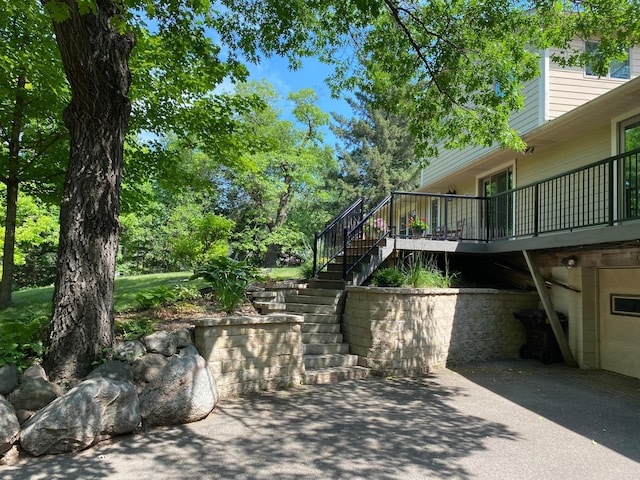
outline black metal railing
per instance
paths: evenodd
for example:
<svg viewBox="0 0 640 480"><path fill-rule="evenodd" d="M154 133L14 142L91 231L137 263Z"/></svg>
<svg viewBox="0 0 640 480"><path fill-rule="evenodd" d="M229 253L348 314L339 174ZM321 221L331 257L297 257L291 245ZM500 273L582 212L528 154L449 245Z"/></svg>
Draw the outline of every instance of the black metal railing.
<svg viewBox="0 0 640 480"><path fill-rule="evenodd" d="M333 260L344 251L344 234L345 230L350 230L360 222L363 216L364 199L361 198L357 200L333 220L322 232L315 234L313 252L314 256L313 265L313 277L323 269Z"/></svg>
<svg viewBox="0 0 640 480"><path fill-rule="evenodd" d="M361 221L351 229L345 230L344 235L343 250L344 254L343 267L343 279L347 279L350 273L382 243L385 238L389 237L392 231L392 214L394 210L392 203L393 195L389 195L378 204L369 214L365 215Z"/></svg>
<svg viewBox="0 0 640 480"><path fill-rule="evenodd" d="M483 240L479 228L478 213L485 198L451 194L435 194L404 192L392 192L394 211L392 215L393 235L399 238L423 238L437 240Z"/></svg>
<svg viewBox="0 0 640 480"><path fill-rule="evenodd" d="M550 178L488 197L484 201L486 208L487 241L534 236L542 234L573 230L614 224L640 218L640 149L599 161Z"/></svg>
<svg viewBox="0 0 640 480"><path fill-rule="evenodd" d="M314 275L339 255L343 255L343 279L387 237L438 240L489 242L537 236L543 234L616 224L640 218L640 148L565 173L488 197L476 197L461 195L393 192L365 216L362 211L363 201L359 200L346 210L321 233L316 236L314 244Z"/></svg>

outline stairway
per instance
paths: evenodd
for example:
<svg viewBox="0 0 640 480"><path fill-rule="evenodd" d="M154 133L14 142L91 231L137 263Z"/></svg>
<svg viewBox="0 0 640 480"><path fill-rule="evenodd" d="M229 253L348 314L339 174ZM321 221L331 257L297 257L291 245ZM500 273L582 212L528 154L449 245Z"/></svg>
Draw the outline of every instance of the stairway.
<svg viewBox="0 0 640 480"><path fill-rule="evenodd" d="M363 249L369 252L361 258L357 267L350 274L347 283L343 279L343 256L338 256L306 286L293 283L267 287L249 292L249 296L258 310L263 314L279 312L287 312L303 316L304 320L301 327L304 360L306 375L305 384L323 384L334 383L345 380L366 378L369 372L367 368L358 366L358 357L349 353L349 345L343 341L343 336L340 330L342 312L344 305L346 284L359 285L364 282L387 257L393 253L394 248L393 239L386 239L374 248L370 241L357 240L347 253L351 257Z"/></svg>
<svg viewBox="0 0 640 480"><path fill-rule="evenodd" d="M357 365L358 356L349 354L349 345L343 342L343 337L340 331L340 320L342 312L344 293L344 282L341 288L336 288L340 283L334 280L321 280L313 279L307 288L299 289L296 294L291 294L286 297L286 311L304 316L304 322L302 326L302 337L306 375L305 384L328 384L350 379L361 379L368 376L368 369Z"/></svg>

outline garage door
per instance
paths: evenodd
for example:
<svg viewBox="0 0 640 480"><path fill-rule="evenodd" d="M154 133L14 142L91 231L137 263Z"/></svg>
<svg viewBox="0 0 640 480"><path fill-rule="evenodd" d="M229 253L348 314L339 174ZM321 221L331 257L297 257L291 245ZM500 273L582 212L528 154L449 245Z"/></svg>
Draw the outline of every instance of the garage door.
<svg viewBox="0 0 640 480"><path fill-rule="evenodd" d="M628 269L599 269L599 304L600 320L599 324L600 342L600 364L603 369L634 377L640 378L640 268L630 268Z"/></svg>

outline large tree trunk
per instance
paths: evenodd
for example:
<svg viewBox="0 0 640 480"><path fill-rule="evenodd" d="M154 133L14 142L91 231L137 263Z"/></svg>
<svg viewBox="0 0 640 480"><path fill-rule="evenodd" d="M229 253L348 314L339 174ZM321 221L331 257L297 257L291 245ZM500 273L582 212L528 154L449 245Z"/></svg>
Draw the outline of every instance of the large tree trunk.
<svg viewBox="0 0 640 480"><path fill-rule="evenodd" d="M69 5L71 17L53 25L66 74L71 87L72 99L64 114L65 123L70 132L71 149L60 214L60 238L52 317L45 366L53 380L80 378L90 371L92 362L107 348L113 345L113 291L119 230L118 216L125 133L131 109L128 94L130 83L128 60L134 41L133 35L122 35L110 21L122 13L123 3L110 0L96 0L96 13L79 15L75 0L63 0Z"/></svg>

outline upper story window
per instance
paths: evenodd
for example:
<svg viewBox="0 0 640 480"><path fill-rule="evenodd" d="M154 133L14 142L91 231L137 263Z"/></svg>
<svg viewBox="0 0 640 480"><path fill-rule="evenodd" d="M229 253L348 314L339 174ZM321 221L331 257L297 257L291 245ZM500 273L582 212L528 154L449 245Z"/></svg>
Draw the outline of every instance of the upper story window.
<svg viewBox="0 0 640 480"><path fill-rule="evenodd" d="M618 79L630 79L629 53L627 49L625 60L613 60L609 67L608 75L603 78ZM598 49L598 42L585 42L585 50L587 53L592 52L596 52ZM587 63L585 65L585 74L588 76L594 76L599 77L599 75L594 71L593 64Z"/></svg>

